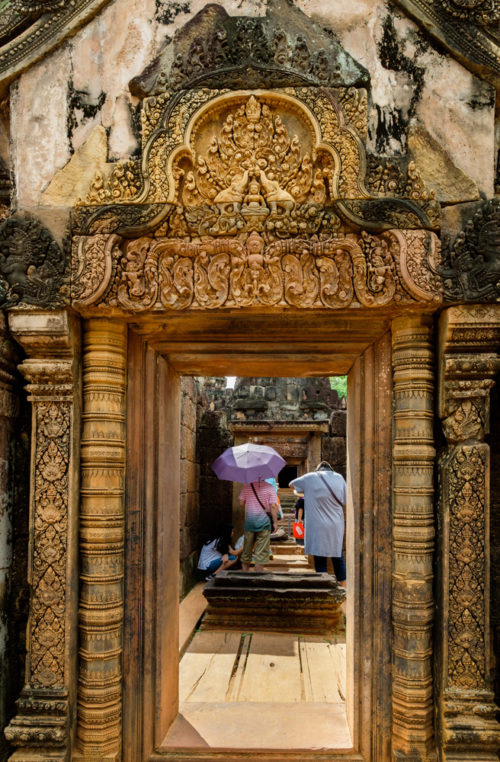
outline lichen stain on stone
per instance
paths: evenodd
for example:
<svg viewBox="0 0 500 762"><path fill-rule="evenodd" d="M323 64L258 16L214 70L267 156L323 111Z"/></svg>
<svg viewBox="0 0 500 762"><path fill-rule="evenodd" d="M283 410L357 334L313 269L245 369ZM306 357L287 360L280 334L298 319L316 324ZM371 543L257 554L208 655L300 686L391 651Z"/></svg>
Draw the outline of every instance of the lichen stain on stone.
<svg viewBox="0 0 500 762"><path fill-rule="evenodd" d="M424 85L424 76L425 68L416 64L415 59L407 56L403 50L404 41L399 39L394 24L393 15L387 15L382 23L383 34L378 46L380 61L385 69L406 74L412 87L412 93L408 109L394 108L393 113L393 118L388 119L386 113L382 114L381 110L377 108L379 118L376 130L375 143L377 152L384 153L388 148L392 138L401 143L404 150L406 142L406 132L409 122L415 114L417 105L420 99ZM416 33L415 38L412 42L416 55L424 53L430 47L421 34Z"/></svg>
<svg viewBox="0 0 500 762"><path fill-rule="evenodd" d="M496 92L494 88L479 80L473 79L472 83L472 87L474 91L471 96L467 101L467 105L474 111L481 110L485 108L489 109L495 106L496 98Z"/></svg>
<svg viewBox="0 0 500 762"><path fill-rule="evenodd" d="M75 150L73 143L73 135L77 127L84 122L94 118L101 109L106 99L106 95L102 90L98 95L97 100L91 98L87 91L75 89L71 79L68 84L68 104L67 131L69 142L69 148L72 155Z"/></svg>
<svg viewBox="0 0 500 762"><path fill-rule="evenodd" d="M178 2L175 0L172 2L168 0L156 0L156 5L155 18L159 23L167 25L172 23L178 15L190 13L190 6L188 2Z"/></svg>
<svg viewBox="0 0 500 762"><path fill-rule="evenodd" d="M141 156L141 139L142 135L141 112L141 102L134 105L133 103L129 101L128 105L130 116L130 123L133 134L137 142L137 146L131 155L132 157Z"/></svg>

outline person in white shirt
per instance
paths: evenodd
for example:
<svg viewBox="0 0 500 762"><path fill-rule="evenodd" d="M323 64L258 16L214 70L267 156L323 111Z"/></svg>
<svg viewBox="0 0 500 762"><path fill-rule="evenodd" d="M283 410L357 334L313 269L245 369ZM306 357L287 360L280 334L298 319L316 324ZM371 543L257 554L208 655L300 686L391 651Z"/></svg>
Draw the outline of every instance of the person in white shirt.
<svg viewBox="0 0 500 762"><path fill-rule="evenodd" d="M332 558L335 575L339 584L346 587L346 567L342 552L344 529L344 517L343 508L346 502L346 486L345 481L341 474L336 473L326 461L322 461L317 467L315 471L307 473L291 481L289 486L300 492L304 492L304 512L307 517L307 529L305 533L305 554L314 556L315 572L327 572L327 557Z"/></svg>
<svg viewBox="0 0 500 762"><path fill-rule="evenodd" d="M198 569L205 572L205 580L211 579L218 572L232 567L238 559L239 554L231 546L231 540L233 525L228 523L219 525L214 533L202 546L200 553L198 565Z"/></svg>

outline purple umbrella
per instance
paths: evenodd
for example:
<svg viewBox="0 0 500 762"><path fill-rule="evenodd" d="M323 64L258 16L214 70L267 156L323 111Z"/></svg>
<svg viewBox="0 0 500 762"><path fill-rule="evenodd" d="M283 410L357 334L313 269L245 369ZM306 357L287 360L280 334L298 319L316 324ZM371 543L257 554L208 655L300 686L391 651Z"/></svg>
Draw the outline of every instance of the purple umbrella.
<svg viewBox="0 0 500 762"><path fill-rule="evenodd" d="M272 447L250 443L228 448L210 465L219 479L239 482L244 484L276 476L287 463Z"/></svg>

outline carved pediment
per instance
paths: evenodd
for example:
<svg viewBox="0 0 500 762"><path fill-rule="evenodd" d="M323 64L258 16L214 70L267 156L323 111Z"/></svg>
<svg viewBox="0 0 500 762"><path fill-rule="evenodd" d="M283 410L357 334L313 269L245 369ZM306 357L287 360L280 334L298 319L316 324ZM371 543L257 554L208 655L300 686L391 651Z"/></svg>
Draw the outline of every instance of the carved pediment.
<svg viewBox="0 0 500 762"><path fill-rule="evenodd" d="M423 182L415 165L408 163L396 197L390 184L368 190L365 183L367 168L365 147L367 92L356 88L321 89L306 87L292 87L265 91L235 91L189 90L173 95L166 94L144 100L142 115L143 159L116 165L109 178L98 174L81 205L87 209L76 223L80 232L116 232L131 237L156 227L157 234L176 236L225 235L254 230L265 231L279 237L315 233L328 236L342 229L432 228L439 226L439 206Z"/></svg>
<svg viewBox="0 0 500 762"><path fill-rule="evenodd" d="M500 5L497 0L394 0L400 6L455 57L469 69L494 84L497 90L500 86Z"/></svg>
<svg viewBox="0 0 500 762"><path fill-rule="evenodd" d="M324 86L363 86L369 82L368 72L344 50L333 35L285 0L276 0L268 5L265 16L230 16L222 6L210 3L176 33L172 42L168 40L155 60L139 75L130 82L131 92L141 98L187 87L263 88L307 85Z"/></svg>

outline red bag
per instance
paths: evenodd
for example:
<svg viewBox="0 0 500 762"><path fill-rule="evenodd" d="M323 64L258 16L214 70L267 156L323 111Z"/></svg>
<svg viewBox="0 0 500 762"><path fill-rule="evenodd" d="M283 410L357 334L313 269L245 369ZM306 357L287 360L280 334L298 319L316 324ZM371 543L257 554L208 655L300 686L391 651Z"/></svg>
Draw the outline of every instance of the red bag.
<svg viewBox="0 0 500 762"><path fill-rule="evenodd" d="M293 535L295 539L304 539L304 526L302 522L293 522Z"/></svg>

